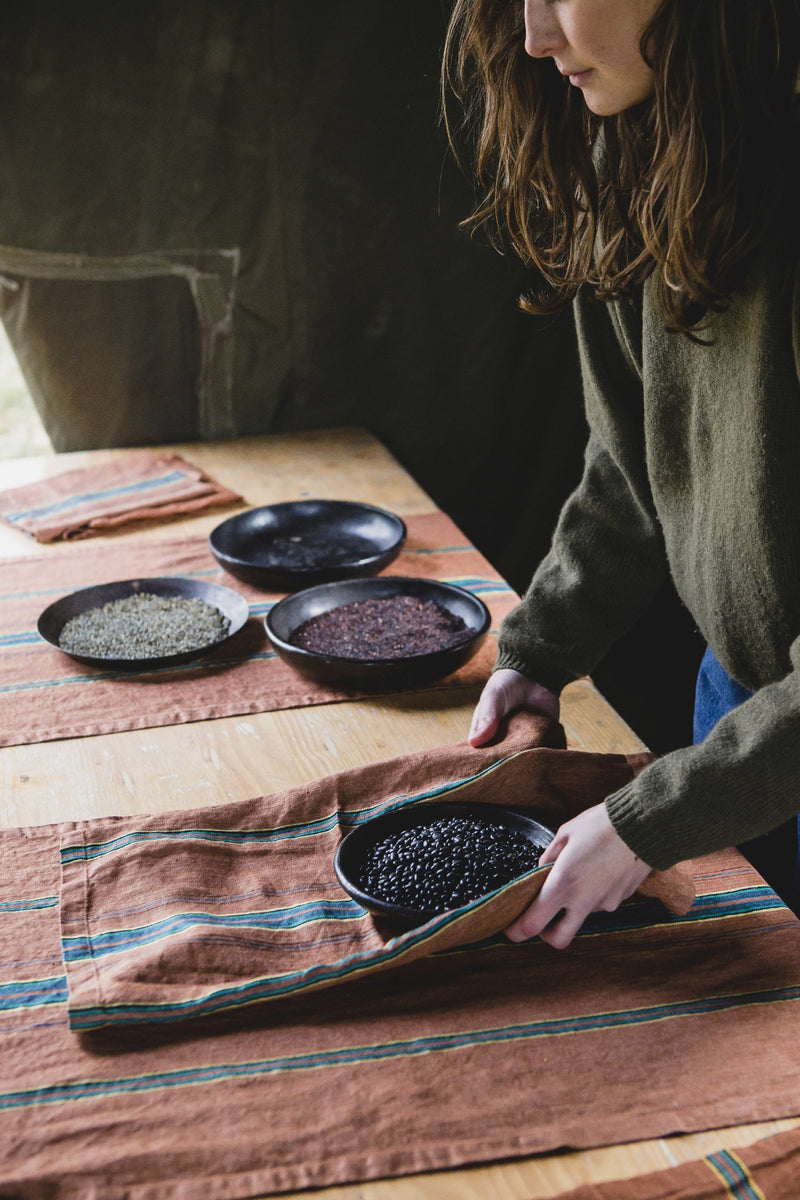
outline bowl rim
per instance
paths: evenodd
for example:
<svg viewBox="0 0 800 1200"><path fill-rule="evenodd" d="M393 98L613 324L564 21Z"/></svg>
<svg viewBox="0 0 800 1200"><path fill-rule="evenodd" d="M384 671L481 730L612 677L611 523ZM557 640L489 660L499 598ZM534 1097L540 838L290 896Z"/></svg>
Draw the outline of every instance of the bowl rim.
<svg viewBox="0 0 800 1200"><path fill-rule="evenodd" d="M38 616L36 628L39 636L58 651L79 662L107 669L148 670L187 663L208 654L229 642L245 625L250 615L249 602L238 592L221 584L182 576L143 576L80 587L65 593L45 607ZM229 631L219 640L199 648L169 655L153 656L135 659L103 657L74 653L59 645L58 637L69 619L115 600L148 591L158 595L199 597L223 613L230 620ZM75 603L86 599L86 604Z"/></svg>
<svg viewBox="0 0 800 1200"><path fill-rule="evenodd" d="M379 506L359 501L308 497L300 499L255 506L230 516L213 528L208 536L211 551L220 563L233 565L266 575L284 575L300 578L333 569L355 568L372 563L402 548L407 538L407 527L405 521L397 514ZM368 554L356 559L347 559L335 564L307 567L295 567L277 562L268 565L259 563L250 558L244 558L221 547L219 542L224 533L262 513L274 512L282 515L292 509L297 510L313 506L320 508L345 510L383 518L394 531L394 540Z"/></svg>
<svg viewBox="0 0 800 1200"><path fill-rule="evenodd" d="M368 667L372 665L384 667L410 665L424 661L435 662L438 656L448 657L472 645L489 631L492 618L489 608L480 597L457 585L438 580L420 577L391 575L348 579L315 585L282 598L265 614L264 623L267 635L276 647L297 658L328 663ZM284 638L270 626L275 611L287 611L290 607L310 598L312 593L335 587L356 591L362 588L379 591L390 588L395 584L429 585L427 590L454 596L469 603L481 618L480 625L469 630L469 636L451 646L429 651L390 658L359 658L312 651L298 646ZM366 599L370 597L355 597L353 601L333 604L312 615L321 615L359 599ZM386 590L386 596L410 594L399 585L396 591Z"/></svg>

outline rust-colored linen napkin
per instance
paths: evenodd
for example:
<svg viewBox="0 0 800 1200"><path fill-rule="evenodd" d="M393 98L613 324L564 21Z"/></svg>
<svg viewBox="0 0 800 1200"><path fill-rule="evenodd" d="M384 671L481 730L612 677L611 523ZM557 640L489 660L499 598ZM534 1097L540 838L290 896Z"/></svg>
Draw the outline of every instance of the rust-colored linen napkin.
<svg viewBox="0 0 800 1200"><path fill-rule="evenodd" d="M0 492L0 515L7 522L43 543L86 538L135 522L161 521L211 507L229 506L241 502L241 495L214 481L201 470L173 452L155 453L143 450L131 452L106 463L64 472L35 483Z"/></svg>
<svg viewBox="0 0 800 1200"><path fill-rule="evenodd" d="M324 987L337 986L498 934L531 903L551 867L536 869L487 897L436 917L420 927L399 934L375 921L337 884L332 859L344 834L371 817L431 800L513 805L554 827L629 781L636 770L627 758L530 747L529 723L525 716L511 724L518 732L504 741L503 757L488 767L466 744L450 778L432 778L406 758L327 778L284 795L191 812L99 822L68 836L62 845L61 929L72 1029L169 1021L229 1010ZM650 876L650 892L682 916L696 897L686 865Z"/></svg>
<svg viewBox="0 0 800 1200"><path fill-rule="evenodd" d="M0 695L11 698L0 723L0 746L136 729L346 700L359 694L354 689L337 688L305 679L275 654L267 638L262 618L280 596L252 588L224 572L211 555L206 537L108 542L99 552L97 542L67 547L61 553L5 559L0 584ZM177 575L228 586L248 599L251 616L241 631L207 655L180 667L130 672L83 665L43 640L36 631L39 613L56 598L80 588L117 580ZM476 655L461 669L435 684L444 688L482 686L495 660L497 627L504 614L519 601L517 596L447 516L436 512L408 518L405 549L384 574L432 577L461 586L484 599L492 614L492 630Z"/></svg>
<svg viewBox="0 0 800 1200"><path fill-rule="evenodd" d="M656 900L637 895L613 914L595 914L566 951L556 952L539 939L515 946L499 935L337 983L182 1020L71 1030L59 923L60 846L92 847L151 827L149 821L129 817L0 832L0 1194L31 1200L101 1196L106 1200L229 1200L452 1168L547 1152L619 1142L784 1117L797 1112L800 1047L794 1035L800 1015L800 924L735 850L692 863L697 899L682 917ZM536 746L554 730L525 722L521 713L504 742L477 750L451 745L253 801L253 819L232 822L227 807L206 809L203 826L224 831L218 862L226 875L229 832L281 830L311 795L326 796L343 813L352 795L403 798L485 770L490 777L510 755L542 758L542 788L568 811L579 773L591 790L635 769L627 760ZM161 881L175 862L172 912L214 916L215 879L182 875L179 841L162 842ZM126 879L123 905L95 927L141 938L166 900ZM224 904L195 948L199 958L217 955L229 933ZM164 937L164 983L176 960L168 923L152 929L150 970L156 972L155 942ZM278 953L303 907L304 893L284 896L288 928L274 931ZM260 897L284 885L266 868L257 879ZM268 937L253 923L253 955L263 961ZM117 987L100 957L105 1002ZM197 994L219 982L196 975ZM277 848L265 841L261 857L269 864ZM154 993L148 979L139 997L146 1005ZM258 898L241 896L241 907L259 908ZM290 847L285 843L278 856L288 870ZM121 865L129 862L121 842L114 851ZM123 967L120 994L132 995ZM312 943L318 927L310 920L305 932ZM255 974L246 963L245 987ZM90 917L102 916L92 898Z"/></svg>
<svg viewBox="0 0 800 1200"><path fill-rule="evenodd" d="M797 1200L800 1193L800 1129L792 1129L760 1139L745 1148L733 1147L720 1149L697 1160L630 1179L583 1185L559 1195L556 1200Z"/></svg>

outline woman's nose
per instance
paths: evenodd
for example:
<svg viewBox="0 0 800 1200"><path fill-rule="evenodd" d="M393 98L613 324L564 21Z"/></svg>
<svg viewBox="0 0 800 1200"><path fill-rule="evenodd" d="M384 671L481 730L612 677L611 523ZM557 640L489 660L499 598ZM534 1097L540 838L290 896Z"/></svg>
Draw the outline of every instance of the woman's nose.
<svg viewBox="0 0 800 1200"><path fill-rule="evenodd" d="M524 0L525 40L525 52L532 57L543 57L552 56L563 41L563 37L555 10L555 6L546 4L541 0Z"/></svg>

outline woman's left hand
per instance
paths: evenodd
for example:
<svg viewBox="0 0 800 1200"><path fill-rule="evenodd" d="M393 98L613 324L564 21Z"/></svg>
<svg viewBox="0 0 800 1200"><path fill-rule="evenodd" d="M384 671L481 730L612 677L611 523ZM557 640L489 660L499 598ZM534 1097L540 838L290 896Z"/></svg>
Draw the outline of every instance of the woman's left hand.
<svg viewBox="0 0 800 1200"><path fill-rule="evenodd" d="M635 855L614 829L604 805L600 804L589 809L561 826L540 859L540 865L554 864L539 894L525 912L504 931L514 943L538 936L555 948L562 949L568 946L588 915L595 911L614 911L651 874L651 868Z"/></svg>

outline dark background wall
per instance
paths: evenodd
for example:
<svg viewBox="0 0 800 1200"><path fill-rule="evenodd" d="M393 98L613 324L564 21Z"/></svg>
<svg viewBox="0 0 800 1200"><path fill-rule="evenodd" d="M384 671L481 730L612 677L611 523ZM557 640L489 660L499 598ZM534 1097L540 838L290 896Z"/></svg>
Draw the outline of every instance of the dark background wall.
<svg viewBox="0 0 800 1200"><path fill-rule="evenodd" d="M372 429L519 591L545 551L559 508L580 474L584 429L571 317L536 319L521 314L516 299L528 280L519 264L469 239L457 227L472 205L471 187L451 160L438 119L438 75L448 4L445 0L143 0L126 7L88 1L34 0L5 14L0 33L0 271L13 288L0 289L0 310L53 444L60 450L346 425ZM686 739L697 641L673 594L666 594L640 628L598 671L597 681L655 750Z"/></svg>

